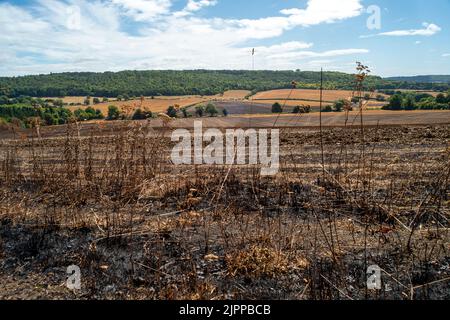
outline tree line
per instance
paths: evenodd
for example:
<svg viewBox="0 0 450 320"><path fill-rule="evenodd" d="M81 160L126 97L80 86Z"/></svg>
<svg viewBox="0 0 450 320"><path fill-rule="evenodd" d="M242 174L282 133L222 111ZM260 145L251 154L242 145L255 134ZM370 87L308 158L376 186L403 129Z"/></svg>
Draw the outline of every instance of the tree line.
<svg viewBox="0 0 450 320"><path fill-rule="evenodd" d="M290 88L295 80L298 88L309 89L318 89L320 85L320 73L307 71L217 71L203 70L181 71L153 71L130 71L95 73L90 72L76 73L54 73L46 75L35 75L15 77L0 77L0 96L15 98L22 96L43 97L92 96L114 98L130 96L207 95L219 94L229 90L250 90L254 92L276 89ZM405 81L393 81L370 75L366 80L366 88L375 90L384 89L404 89L445 91L450 88L448 83L412 83ZM324 72L324 88L331 90L335 89L354 90L354 75L337 72Z"/></svg>
<svg viewBox="0 0 450 320"><path fill-rule="evenodd" d="M398 92L391 96L388 104L382 108L388 110L450 110L450 91L446 93L448 94L440 93L435 97L427 93L403 92Z"/></svg>

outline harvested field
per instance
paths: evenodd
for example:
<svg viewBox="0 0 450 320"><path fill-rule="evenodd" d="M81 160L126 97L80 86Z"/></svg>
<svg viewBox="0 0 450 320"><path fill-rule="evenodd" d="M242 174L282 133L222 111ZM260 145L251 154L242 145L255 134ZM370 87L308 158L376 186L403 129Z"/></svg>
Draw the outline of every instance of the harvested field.
<svg viewBox="0 0 450 320"><path fill-rule="evenodd" d="M169 128L193 128L195 121L202 121L204 128L271 128L276 127L281 128L285 127L300 128L318 128L320 124L320 113L300 114L295 115L289 114L274 115L268 113L264 114L239 114L226 117L177 119L170 123ZM409 126L446 125L450 124L450 111L390 111L374 110L364 112L364 121L365 125L370 127L383 126L396 127ZM89 134L93 131L97 134L114 134L121 128L141 126L142 122L124 121L92 121L90 122L82 122L78 124L81 135L85 136ZM322 123L324 127L359 127L359 112L353 111L348 114L348 116L344 113L322 113ZM14 130L0 127L0 139L6 139L15 137L24 137L32 135L34 131L15 128ZM40 134L45 137L63 137L66 133L66 126L41 127ZM143 121L150 127L155 130L159 130L164 129L162 121L158 119Z"/></svg>
<svg viewBox="0 0 450 320"><path fill-rule="evenodd" d="M103 103L92 105L93 108L101 110L104 115L106 115L108 111L108 107L111 105L115 105L121 110L126 112L131 113L138 108L140 108L154 112L165 112L169 106L179 105L180 107L184 107L194 105L200 103L206 102L212 99L211 97L189 96L182 97L159 97L154 99L146 98L141 104L141 100L117 101ZM70 106L69 109L73 111L81 107Z"/></svg>
<svg viewBox="0 0 450 320"><path fill-rule="evenodd" d="M320 90L302 89L296 89L292 90L292 94L290 89L282 89L280 90L272 90L263 92L259 92L251 97L255 100L284 100L288 98L293 100L316 101L320 100ZM323 90L323 101L331 103L339 99L347 99L353 96L353 92L344 90ZM390 96L384 95L386 99Z"/></svg>
<svg viewBox="0 0 450 320"><path fill-rule="evenodd" d="M78 96L69 96L61 98L55 97L46 97L41 99L61 99L64 103L71 104L83 105L85 101L86 97ZM91 97L90 100L91 105L93 105L93 100L95 97ZM117 99L115 98L108 98L109 101L114 101ZM101 100L102 102L103 97L96 97Z"/></svg>
<svg viewBox="0 0 450 320"><path fill-rule="evenodd" d="M320 101L292 100L286 100L280 99L278 100L253 100L254 103L260 104L264 104L270 107L275 103L278 103L283 106L284 104L286 112L290 112L295 106L310 106L312 112L318 112L320 109ZM376 110L381 109L387 102L381 102L370 100L366 107L367 108ZM334 104L330 102L323 102L323 107L327 106L331 106Z"/></svg>
<svg viewBox="0 0 450 320"><path fill-rule="evenodd" d="M251 94L251 91L245 90L230 90L223 93L223 95L218 96L226 100L244 100L247 96Z"/></svg>
<svg viewBox="0 0 450 320"><path fill-rule="evenodd" d="M142 104L141 100L117 101L112 101L93 105L91 100L91 107L101 110L103 114L107 114L108 110L108 106L113 105L117 106L123 111L132 112L138 108L149 110L153 112L165 112L169 106L177 105L181 107L187 107L211 101L215 102L218 101L239 101L244 99L251 92L244 90L231 90L223 93L223 94L212 96L168 96L146 97ZM83 97L68 97L66 101L76 102L81 104L85 101ZM84 106L69 106L68 108L73 111L80 108L87 108Z"/></svg>
<svg viewBox="0 0 450 320"><path fill-rule="evenodd" d="M318 300L339 299L449 299L450 258L449 254L450 182L450 126L366 128L363 140L359 128L327 128L321 140L318 129L281 130L280 171L275 177L261 177L258 166L175 166L168 160L173 144L145 122L115 123L115 129L106 135L94 128L80 136L76 125L68 126L61 137L9 140L0 140L0 282L0 298L107 299L304 299ZM64 287L67 265L81 266L83 287L78 292ZM373 265L381 267L383 290L367 290L367 267Z"/></svg>

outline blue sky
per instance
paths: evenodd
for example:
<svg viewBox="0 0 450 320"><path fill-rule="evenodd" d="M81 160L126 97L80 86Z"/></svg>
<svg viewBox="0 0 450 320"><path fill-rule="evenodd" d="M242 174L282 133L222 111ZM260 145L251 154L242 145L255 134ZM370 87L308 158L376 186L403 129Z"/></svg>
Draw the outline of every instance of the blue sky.
<svg viewBox="0 0 450 320"><path fill-rule="evenodd" d="M375 74L383 76L428 74L450 74L450 0L203 0L0 0L0 76L4 76L73 71L104 71L163 69L252 69L251 49L255 48L255 68L278 70L298 69L305 70L328 70L352 72L357 60L369 65Z"/></svg>

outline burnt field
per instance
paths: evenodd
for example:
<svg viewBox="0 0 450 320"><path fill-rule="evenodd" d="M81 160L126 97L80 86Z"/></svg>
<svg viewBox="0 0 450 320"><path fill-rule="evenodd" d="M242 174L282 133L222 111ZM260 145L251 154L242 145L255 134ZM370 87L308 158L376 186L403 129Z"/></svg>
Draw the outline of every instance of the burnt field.
<svg viewBox="0 0 450 320"><path fill-rule="evenodd" d="M450 215L450 125L423 125L390 127L372 126L361 131L359 127L325 128L321 134L318 128L280 129L280 172L274 177L261 177L258 166L174 166L170 160L171 143L165 130L157 130L146 121L109 130L96 128L94 123L82 130L74 124L57 130L58 135L15 134L16 139L1 139L0 145L0 299L35 298L68 299L352 299L450 299L449 219ZM81 268L81 290L66 289L66 270L72 264ZM382 290L367 289L367 268L374 265L381 267Z"/></svg>

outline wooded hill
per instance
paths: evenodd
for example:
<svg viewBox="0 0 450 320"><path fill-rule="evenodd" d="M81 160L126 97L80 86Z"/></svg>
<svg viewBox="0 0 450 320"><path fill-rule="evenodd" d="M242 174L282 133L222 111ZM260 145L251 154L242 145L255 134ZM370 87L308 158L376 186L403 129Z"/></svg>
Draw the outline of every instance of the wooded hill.
<svg viewBox="0 0 450 320"><path fill-rule="evenodd" d="M120 95L137 96L152 96L209 95L218 94L228 90L243 90L261 91L275 89L290 88L292 81L296 81L299 88L317 89L320 85L320 73L305 71L218 71L195 70L191 71L132 71L93 73L64 73L15 77L0 77L0 96L17 97L21 96L44 97L85 96L116 97ZM438 90L445 91L449 89L450 84L422 83L413 83L388 80L375 76L369 76L366 81L366 88L371 89L399 89ZM341 89L352 90L354 86L354 75L336 72L324 72L324 89Z"/></svg>

